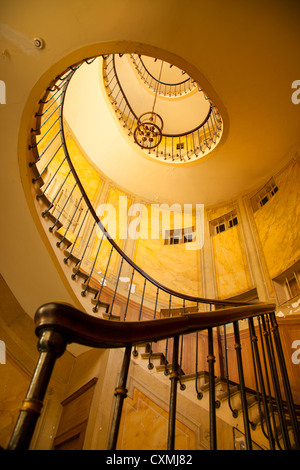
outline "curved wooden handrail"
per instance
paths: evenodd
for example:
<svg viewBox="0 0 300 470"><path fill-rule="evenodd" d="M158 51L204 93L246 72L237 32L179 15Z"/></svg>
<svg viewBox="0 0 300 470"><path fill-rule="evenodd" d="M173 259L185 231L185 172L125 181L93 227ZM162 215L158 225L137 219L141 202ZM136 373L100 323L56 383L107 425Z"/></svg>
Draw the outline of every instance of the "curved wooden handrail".
<svg viewBox="0 0 300 470"><path fill-rule="evenodd" d="M143 68L145 69L147 73L152 79L161 84L171 86L180 85L185 83L192 79L191 78L189 75L187 79L180 82L172 83L162 82L164 81L160 80L152 75L149 71L144 62L141 56L142 55L138 55L139 58L141 63L142 63Z"/></svg>
<svg viewBox="0 0 300 470"><path fill-rule="evenodd" d="M95 317L79 310L68 304L55 302L45 304L39 307L35 315L36 335L39 336L43 330L53 330L60 331L68 343L75 343L98 348L114 348L125 347L129 345L157 341L179 335L183 335L251 317L274 312L276 305L269 303L264 303L248 306L236 307L210 312L205 312L192 313L170 318L152 320L127 322L114 322Z"/></svg>

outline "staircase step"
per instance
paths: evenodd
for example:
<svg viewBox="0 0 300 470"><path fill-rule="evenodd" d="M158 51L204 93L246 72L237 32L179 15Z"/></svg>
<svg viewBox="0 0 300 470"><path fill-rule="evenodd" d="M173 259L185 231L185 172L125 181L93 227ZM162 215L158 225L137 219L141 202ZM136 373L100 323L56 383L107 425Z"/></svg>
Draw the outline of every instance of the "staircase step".
<svg viewBox="0 0 300 470"><path fill-rule="evenodd" d="M204 392L208 391L209 389L209 379L207 375L207 378L208 382L206 382L202 385L200 387L201 391ZM222 379L219 377L215 377L215 382L214 380L215 386L216 386L220 384L221 382L222 384Z"/></svg>
<svg viewBox="0 0 300 470"><path fill-rule="evenodd" d="M86 280L89 278L88 274L80 268L78 270L75 266L73 269L73 273Z"/></svg>
<svg viewBox="0 0 300 470"><path fill-rule="evenodd" d="M60 232L56 231L55 230L55 235L59 240L63 240L62 243L67 247L65 248L69 248L72 244L72 242L62 235Z"/></svg>
<svg viewBox="0 0 300 470"><path fill-rule="evenodd" d="M96 279L92 276L90 278L90 275L81 268L79 268L78 272L76 267L73 268L73 273L78 273L76 274L85 280L85 281L82 285L83 289L87 288L86 287L86 281L88 281L88 283L87 290L88 290L94 294L98 294L100 289L101 289L101 283Z"/></svg>
<svg viewBox="0 0 300 470"><path fill-rule="evenodd" d="M58 230L64 225L59 221L57 221L57 219L52 213L48 212L47 212L46 217L50 220L55 224L57 230Z"/></svg>
<svg viewBox="0 0 300 470"><path fill-rule="evenodd" d="M110 305L109 303L103 302L102 303L101 299L99 303L96 298L91 299L91 301L92 305L97 305L98 303L98 307L102 307L106 308L106 312L104 313L108 313Z"/></svg>
<svg viewBox="0 0 300 470"><path fill-rule="evenodd" d="M145 351L149 353L149 349L150 345L149 342L143 342L145 343L140 343L136 345L139 348L145 348Z"/></svg>
<svg viewBox="0 0 300 470"><path fill-rule="evenodd" d="M204 381L204 383L208 382L208 372L204 371L199 371L197 374L197 379L200 380ZM182 376L181 378L181 382L183 382L194 381L196 378L196 374L194 373L192 374L187 374Z"/></svg>
<svg viewBox="0 0 300 470"><path fill-rule="evenodd" d="M171 371L172 369L172 364L169 363L165 364L164 362L161 364L156 366L156 371L159 372L164 372L166 370Z"/></svg>
<svg viewBox="0 0 300 470"><path fill-rule="evenodd" d="M30 166L34 176L34 178L32 179L32 183L34 183L38 182L40 186L40 187L44 185L44 181L35 163L31 164Z"/></svg>
<svg viewBox="0 0 300 470"><path fill-rule="evenodd" d="M247 393L246 398L248 406L249 407L257 403L257 399L255 395L248 395Z"/></svg>
<svg viewBox="0 0 300 470"><path fill-rule="evenodd" d="M89 279L89 283L86 290L87 290L92 293L96 296L99 292L101 285L97 280L92 277L90 279L89 278L89 275L85 271L80 268L78 271L76 267L73 268L73 273L84 279L87 281ZM110 305L109 303L100 301L101 302L98 302L96 297L93 299L91 299L92 304L107 308L106 309L106 313L108 312ZM86 288L86 284L84 283L83 282L82 287L84 289ZM120 317L115 315L111 315L111 317L120 318Z"/></svg>
<svg viewBox="0 0 300 470"><path fill-rule="evenodd" d="M165 357L163 353L157 352L150 354L150 359L156 360L155 359L161 360L160 361L160 365L163 365L163 369L161 370L164 370ZM149 353L142 353L141 356L141 358L145 360L149 360Z"/></svg>
<svg viewBox="0 0 300 470"><path fill-rule="evenodd" d="M65 250L64 253L66 257L70 257L68 258L76 264L78 264L80 261L80 259L76 257L76 256L72 254L70 256L70 252L67 250Z"/></svg>
<svg viewBox="0 0 300 470"><path fill-rule="evenodd" d="M166 370L170 372L172 371L172 364L170 363L165 364L164 361L161 365L157 365L156 367L156 371L159 372L165 372ZM184 372L181 368L180 370L180 381L183 382L185 381L183 379L185 376Z"/></svg>
<svg viewBox="0 0 300 470"><path fill-rule="evenodd" d="M233 385L235 386L230 385L229 394L228 394L227 386L224 382L224 391L219 391L217 396L220 401L224 401L229 398L228 397L230 394L230 397L232 397L238 393L239 393L239 389L238 385Z"/></svg>
<svg viewBox="0 0 300 470"><path fill-rule="evenodd" d="M52 204L45 194L44 194L41 193L36 196L37 200L41 200L48 209Z"/></svg>
<svg viewBox="0 0 300 470"><path fill-rule="evenodd" d="M103 313L102 315L104 319L112 321L120 321L120 316L115 315L107 313Z"/></svg>
<svg viewBox="0 0 300 470"><path fill-rule="evenodd" d="M96 296L98 294L99 290L99 288L95 287L94 288L92 284L91 283L90 281L88 285L85 283L82 284L82 289L85 290L86 290Z"/></svg>
<svg viewBox="0 0 300 470"><path fill-rule="evenodd" d="M96 279L92 276L89 278L89 274L80 268L82 275L81 277L85 278L85 281L88 281L88 285L87 289L92 293L96 295L97 294L99 293L102 284ZM86 282L81 286L84 288L86 288Z"/></svg>

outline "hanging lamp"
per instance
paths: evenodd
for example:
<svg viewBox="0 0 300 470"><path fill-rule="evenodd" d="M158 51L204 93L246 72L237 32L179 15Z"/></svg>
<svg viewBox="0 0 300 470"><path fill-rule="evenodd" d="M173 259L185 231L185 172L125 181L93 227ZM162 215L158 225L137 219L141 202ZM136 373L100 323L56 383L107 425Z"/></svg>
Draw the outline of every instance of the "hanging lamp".
<svg viewBox="0 0 300 470"><path fill-rule="evenodd" d="M157 96L163 65L163 61L162 60L159 77L157 83L152 111L144 112L139 118L137 122L137 126L134 132L134 139L137 144L142 148L151 150L158 146L162 139L163 120L160 115L154 112Z"/></svg>

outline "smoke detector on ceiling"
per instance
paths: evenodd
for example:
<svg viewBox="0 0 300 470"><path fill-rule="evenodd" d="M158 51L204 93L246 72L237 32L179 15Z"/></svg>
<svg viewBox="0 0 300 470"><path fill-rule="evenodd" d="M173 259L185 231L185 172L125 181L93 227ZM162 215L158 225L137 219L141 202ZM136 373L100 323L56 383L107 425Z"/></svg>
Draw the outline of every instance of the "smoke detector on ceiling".
<svg viewBox="0 0 300 470"><path fill-rule="evenodd" d="M42 38L36 37L33 42L35 47L38 49L40 49L44 48L44 40Z"/></svg>

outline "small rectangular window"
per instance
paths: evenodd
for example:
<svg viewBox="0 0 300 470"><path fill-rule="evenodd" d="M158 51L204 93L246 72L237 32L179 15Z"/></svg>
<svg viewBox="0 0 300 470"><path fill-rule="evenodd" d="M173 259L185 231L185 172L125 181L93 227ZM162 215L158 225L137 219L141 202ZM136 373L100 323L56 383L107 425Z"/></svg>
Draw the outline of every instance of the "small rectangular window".
<svg viewBox="0 0 300 470"><path fill-rule="evenodd" d="M294 276L287 279L286 281L289 293L290 294L290 298L292 298L298 295L300 292L297 280L295 276L294 274Z"/></svg>
<svg viewBox="0 0 300 470"><path fill-rule="evenodd" d="M287 302L291 301L288 308L292 308L293 303L293 299L299 299L300 295L300 259L288 269L272 279L276 295L277 301L279 305L288 305Z"/></svg>
<svg viewBox="0 0 300 470"><path fill-rule="evenodd" d="M193 234L187 234L189 235L185 235L184 238L184 243L188 243L193 241Z"/></svg>
<svg viewBox="0 0 300 470"><path fill-rule="evenodd" d="M164 242L167 246L167 244L172 245L176 245L182 243L188 243L193 241L194 235L194 227L190 227L186 228L170 230L166 230L165 233L165 237Z"/></svg>
<svg viewBox="0 0 300 470"><path fill-rule="evenodd" d="M271 191L271 195L274 196L275 194L276 192L277 194L278 188L276 185Z"/></svg>
<svg viewBox="0 0 300 470"><path fill-rule="evenodd" d="M261 206L265 205L268 201L269 200L267 195L260 200L260 204Z"/></svg>
<svg viewBox="0 0 300 470"><path fill-rule="evenodd" d="M184 149L184 143L177 143L176 149L179 150L180 149Z"/></svg>
<svg viewBox="0 0 300 470"><path fill-rule="evenodd" d="M238 225L238 217L235 210L233 211L228 213L224 215L223 215L217 219L210 221L210 232L211 236L219 234L237 225Z"/></svg>
<svg viewBox="0 0 300 470"><path fill-rule="evenodd" d="M265 205L271 198L275 196L275 195L279 190L279 189L275 182L273 178L271 178L268 182L268 183L263 186L255 195L251 197L251 204L254 212Z"/></svg>
<svg viewBox="0 0 300 470"><path fill-rule="evenodd" d="M216 229L217 233L221 233L221 232L225 231L225 224L223 224L225 223L221 224L217 226L216 225Z"/></svg>
<svg viewBox="0 0 300 470"><path fill-rule="evenodd" d="M179 244L180 239L178 237L172 236L170 238L170 244L172 245Z"/></svg>
<svg viewBox="0 0 300 470"><path fill-rule="evenodd" d="M233 228L232 227L237 225L238 224L238 220L237 217L235 217L229 220L229 228Z"/></svg>

